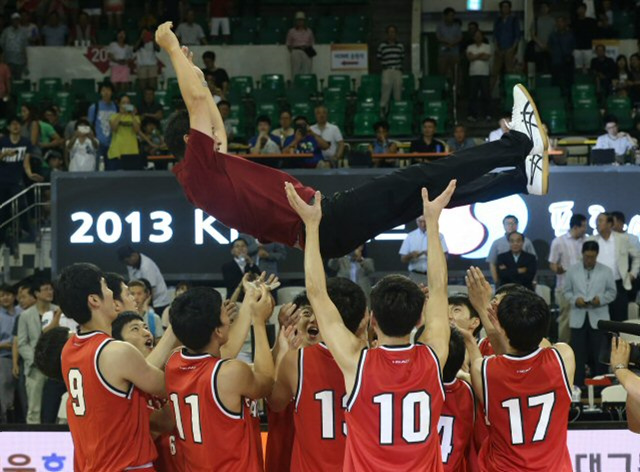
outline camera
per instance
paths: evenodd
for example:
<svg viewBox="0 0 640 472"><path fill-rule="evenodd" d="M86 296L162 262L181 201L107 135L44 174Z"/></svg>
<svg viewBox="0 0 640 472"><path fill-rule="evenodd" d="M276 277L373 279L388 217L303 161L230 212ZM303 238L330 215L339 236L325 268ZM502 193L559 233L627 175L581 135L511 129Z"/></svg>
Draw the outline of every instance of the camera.
<svg viewBox="0 0 640 472"><path fill-rule="evenodd" d="M295 131L298 132L299 132L304 136L306 136L308 132L308 128L307 124L303 124L305 123L297 125L296 126Z"/></svg>

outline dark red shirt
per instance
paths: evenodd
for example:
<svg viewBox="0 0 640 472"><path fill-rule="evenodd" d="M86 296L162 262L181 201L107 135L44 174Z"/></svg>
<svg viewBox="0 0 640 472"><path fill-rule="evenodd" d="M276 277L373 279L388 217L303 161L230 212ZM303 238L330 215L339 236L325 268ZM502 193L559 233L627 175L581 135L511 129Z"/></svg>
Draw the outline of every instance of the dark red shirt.
<svg viewBox="0 0 640 472"><path fill-rule="evenodd" d="M172 168L189 201L229 227L251 235L263 242L277 242L294 247L300 240L302 222L297 214L288 203L284 187L285 182L291 182L303 200L310 202L316 190L302 185L297 179L281 171L254 163L244 158L215 151L213 138L193 129L190 132L184 160Z"/></svg>

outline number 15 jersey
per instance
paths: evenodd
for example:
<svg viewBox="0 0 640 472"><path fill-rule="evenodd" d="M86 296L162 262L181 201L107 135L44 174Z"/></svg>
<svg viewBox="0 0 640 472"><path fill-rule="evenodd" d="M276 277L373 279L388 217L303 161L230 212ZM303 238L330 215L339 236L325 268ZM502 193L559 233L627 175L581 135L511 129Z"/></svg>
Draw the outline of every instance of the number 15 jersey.
<svg viewBox="0 0 640 472"><path fill-rule="evenodd" d="M438 358L430 347L421 344L398 346L383 346L373 349L363 349L360 359L355 384L347 405L346 419L348 432L347 436L344 467L345 472L366 470L385 471L442 472L443 468L437 427L445 397Z"/></svg>
<svg viewBox="0 0 640 472"><path fill-rule="evenodd" d="M571 392L561 356L555 348L540 348L530 354L522 357L507 355L485 358L482 365L483 388L485 412L490 428L489 438L483 443L479 456L480 471L502 472L515 470L533 472L553 471L558 472L568 472L572 470L567 444L568 417L571 403Z"/></svg>

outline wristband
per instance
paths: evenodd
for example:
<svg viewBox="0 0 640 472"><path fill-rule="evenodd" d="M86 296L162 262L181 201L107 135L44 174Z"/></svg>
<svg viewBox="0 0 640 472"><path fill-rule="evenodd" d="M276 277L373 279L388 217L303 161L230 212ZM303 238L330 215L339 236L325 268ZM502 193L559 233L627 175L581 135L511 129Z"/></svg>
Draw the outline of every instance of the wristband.
<svg viewBox="0 0 640 472"><path fill-rule="evenodd" d="M619 370L624 369L628 369L628 366L624 364L620 363L622 364L617 364L613 369L614 373L618 371Z"/></svg>

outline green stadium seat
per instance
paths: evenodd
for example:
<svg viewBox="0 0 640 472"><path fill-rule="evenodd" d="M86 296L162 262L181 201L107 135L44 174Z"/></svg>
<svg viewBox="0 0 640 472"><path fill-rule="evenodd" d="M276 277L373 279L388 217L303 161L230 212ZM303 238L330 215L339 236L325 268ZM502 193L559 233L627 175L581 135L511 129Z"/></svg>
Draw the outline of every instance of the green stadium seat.
<svg viewBox="0 0 640 472"><path fill-rule="evenodd" d="M336 16L321 16L316 19L314 27L317 31L324 29L330 29L337 30L340 26L340 17Z"/></svg>
<svg viewBox="0 0 640 472"><path fill-rule="evenodd" d="M155 95L156 100L158 104L164 107L164 106L168 106L166 99L167 92L164 90L156 90Z"/></svg>
<svg viewBox="0 0 640 472"><path fill-rule="evenodd" d="M262 27L257 34L257 44L285 44L286 34L284 31L277 29L271 29Z"/></svg>
<svg viewBox="0 0 640 472"><path fill-rule="evenodd" d="M356 113L374 113L379 115L380 111L380 106L379 101L376 97L376 99L370 99L358 101L356 107Z"/></svg>
<svg viewBox="0 0 640 472"><path fill-rule="evenodd" d="M99 29L96 33L96 40L99 45L106 46L115 40L115 31L111 29Z"/></svg>
<svg viewBox="0 0 640 472"><path fill-rule="evenodd" d="M257 106L258 104L265 103L277 103L279 95L276 91L269 89L254 89L252 96Z"/></svg>
<svg viewBox="0 0 640 472"><path fill-rule="evenodd" d="M437 75L429 75L421 77L420 82L420 91L424 91L431 92L439 98L441 98L443 94L447 87L446 77Z"/></svg>
<svg viewBox="0 0 640 472"><path fill-rule="evenodd" d="M317 44L331 44L339 42L339 35L337 29L323 29L321 30L315 30L314 33L315 40Z"/></svg>
<svg viewBox="0 0 640 472"><path fill-rule="evenodd" d="M536 74L535 79L535 89L542 87L547 87L552 86L552 78L551 74Z"/></svg>
<svg viewBox="0 0 640 472"><path fill-rule="evenodd" d="M608 97L606 105L607 113L616 117L618 121L618 125L621 130L629 131L633 128L632 108L630 99L627 97Z"/></svg>
<svg viewBox="0 0 640 472"><path fill-rule="evenodd" d="M31 81L27 79L22 79L20 80L12 80L11 83L12 94L17 95L23 92L31 92Z"/></svg>
<svg viewBox="0 0 640 472"><path fill-rule="evenodd" d="M341 74L330 74L328 77L328 88L339 88L343 90L345 94L350 93L351 91L351 86L352 80L349 75Z"/></svg>
<svg viewBox="0 0 640 472"><path fill-rule="evenodd" d="M591 107L591 106L584 108L577 106L574 108L573 121L573 129L578 132L594 133L599 131L601 127L601 121L600 114L597 107Z"/></svg>
<svg viewBox="0 0 640 472"><path fill-rule="evenodd" d="M618 35L617 37L624 39L637 39L635 27L635 16L633 11L622 9L618 9L614 11L613 25Z"/></svg>
<svg viewBox="0 0 640 472"><path fill-rule="evenodd" d="M373 126L376 122L380 120L379 114L373 113L357 113L354 117L354 135L362 137L371 137L375 135L373 128Z"/></svg>
<svg viewBox="0 0 640 472"><path fill-rule="evenodd" d="M323 99L325 103L338 103L343 102L347 99L345 92L340 88L335 87L331 87L324 90L323 95Z"/></svg>
<svg viewBox="0 0 640 472"><path fill-rule="evenodd" d="M57 92L55 96L55 104L61 107L71 108L74 102L74 97L71 93L64 91L60 92Z"/></svg>
<svg viewBox="0 0 640 472"><path fill-rule="evenodd" d="M285 88L285 82L283 74L263 74L261 77L261 89L266 89L276 91L280 96L284 96Z"/></svg>
<svg viewBox="0 0 640 472"><path fill-rule="evenodd" d="M391 112L388 117L388 121L390 129L391 134L396 136L401 135L409 135L413 134L412 129L412 118L411 114L397 113Z"/></svg>
<svg viewBox="0 0 640 472"><path fill-rule="evenodd" d="M318 82L316 74L297 74L294 78L293 82L293 86L297 87L301 89L307 90L310 95L315 95L318 90Z"/></svg>
<svg viewBox="0 0 640 472"><path fill-rule="evenodd" d="M367 33L364 28L356 28L352 29L350 28L346 28L341 31L339 39L340 43L346 44L350 44L365 43L367 39Z"/></svg>
<svg viewBox="0 0 640 472"><path fill-rule="evenodd" d="M286 89L286 96L287 100L290 104L300 102L308 102L312 94L308 89L293 85L295 86Z"/></svg>
<svg viewBox="0 0 640 472"><path fill-rule="evenodd" d="M448 103L445 101L432 101L424 103L424 107L423 118L432 118L436 120L437 124L436 129L438 133L445 133L448 123Z"/></svg>
<svg viewBox="0 0 640 472"><path fill-rule="evenodd" d="M535 93L537 100L552 99L562 99L562 93L560 87L554 86L550 86L548 87L540 87L536 89Z"/></svg>
<svg viewBox="0 0 640 472"><path fill-rule="evenodd" d="M410 100L413 98L415 91L415 78L413 74L403 74L402 79L402 100Z"/></svg>
<svg viewBox="0 0 640 472"><path fill-rule="evenodd" d="M96 93L96 81L93 79L72 79L70 83L70 91L73 95L77 97L86 96L90 96Z"/></svg>
<svg viewBox="0 0 640 472"><path fill-rule="evenodd" d="M17 109L20 110L21 106L25 104L29 104L36 105L38 102L38 94L35 92L22 92L18 94L17 103Z"/></svg>
<svg viewBox="0 0 640 472"><path fill-rule="evenodd" d="M314 115L314 107L311 103L307 102L299 102L291 104L291 112L293 117L298 116L305 116L311 120Z"/></svg>
<svg viewBox="0 0 640 472"><path fill-rule="evenodd" d="M419 90L417 98L420 103L426 103L430 101L438 101L442 100L442 93L436 90Z"/></svg>
<svg viewBox="0 0 640 472"><path fill-rule="evenodd" d="M566 109L562 106L555 106L550 103L540 107L542 120L547 126L550 134L560 134L568 132L568 123Z"/></svg>
<svg viewBox="0 0 640 472"><path fill-rule="evenodd" d="M341 129L344 135L345 126L346 107L334 104L326 104L328 111L329 122L333 123Z"/></svg>
<svg viewBox="0 0 640 472"><path fill-rule="evenodd" d="M174 100L180 98L181 96L177 79L175 78L168 78L166 82L166 99L168 106L173 106Z"/></svg>
<svg viewBox="0 0 640 472"><path fill-rule="evenodd" d="M329 44L337 42L339 37L339 28L340 18L336 16L323 16L317 18L313 27L313 30L316 42L320 44Z"/></svg>
<svg viewBox="0 0 640 472"><path fill-rule="evenodd" d="M262 25L262 18L258 16L253 15L249 16L241 17L237 20L237 25L236 30L238 29L249 30L254 32L258 30Z"/></svg>
<svg viewBox="0 0 640 472"><path fill-rule="evenodd" d="M413 114L413 105L411 101L391 101L390 112L392 114Z"/></svg>
<svg viewBox="0 0 640 472"><path fill-rule="evenodd" d="M55 96L57 92L65 90L64 89L61 78L41 78L39 81L38 91L39 97L51 99Z"/></svg>
<svg viewBox="0 0 640 472"><path fill-rule="evenodd" d="M245 113L241 109L239 105L232 105L229 120L232 126L234 140L235 138L242 139L246 139L247 135L247 122Z"/></svg>
<svg viewBox="0 0 640 472"><path fill-rule="evenodd" d="M365 28L367 25L367 20L366 16L362 15L346 15L343 19L343 26L342 24L343 29L350 29Z"/></svg>
<svg viewBox="0 0 640 472"><path fill-rule="evenodd" d="M512 90L514 86L520 83L526 85L526 77L522 74L505 74L503 77L502 82L504 95L508 97L512 95Z"/></svg>
<svg viewBox="0 0 640 472"><path fill-rule="evenodd" d="M286 33L291 26L291 21L288 17L280 16L276 16L272 17L262 17L262 28L266 28L279 30Z"/></svg>
<svg viewBox="0 0 640 472"><path fill-rule="evenodd" d="M571 92L572 100L574 103L579 100L586 98L596 98L596 90L594 84L575 84L571 86Z"/></svg>
<svg viewBox="0 0 640 472"><path fill-rule="evenodd" d="M366 74L361 76L361 81L360 86L358 90L358 100L363 101L368 99L372 99L379 100L381 92L381 75Z"/></svg>
<svg viewBox="0 0 640 472"><path fill-rule="evenodd" d="M256 41L256 34L255 30L241 28L233 28L231 31L231 42L236 45L243 45L254 44Z"/></svg>
<svg viewBox="0 0 640 472"><path fill-rule="evenodd" d="M267 102L263 103L257 104L256 108L256 112L257 116L264 115L268 116L273 124L278 123L280 109L277 103L273 102Z"/></svg>
<svg viewBox="0 0 640 472"><path fill-rule="evenodd" d="M254 84L252 76L235 76L230 78L230 89L236 91L242 96L251 95L254 89Z"/></svg>
<svg viewBox="0 0 640 472"><path fill-rule="evenodd" d="M595 86L595 80L593 76L591 74L578 72L576 71L574 75L574 84L594 84Z"/></svg>

